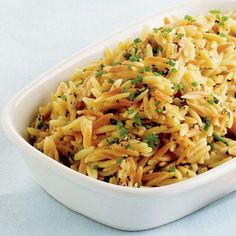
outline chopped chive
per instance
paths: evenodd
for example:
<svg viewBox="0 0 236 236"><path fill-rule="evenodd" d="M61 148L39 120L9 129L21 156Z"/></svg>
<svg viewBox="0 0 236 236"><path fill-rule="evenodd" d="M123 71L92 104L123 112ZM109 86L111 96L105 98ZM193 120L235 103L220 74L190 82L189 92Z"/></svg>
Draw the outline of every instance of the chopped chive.
<svg viewBox="0 0 236 236"><path fill-rule="evenodd" d="M221 37L226 37L225 33L222 32L218 35Z"/></svg>
<svg viewBox="0 0 236 236"><path fill-rule="evenodd" d="M122 127L119 132L120 136L122 137L126 137L127 136L127 132L128 130L124 127Z"/></svg>
<svg viewBox="0 0 236 236"><path fill-rule="evenodd" d="M219 10L210 10L209 12L213 14L221 14L221 11Z"/></svg>
<svg viewBox="0 0 236 236"><path fill-rule="evenodd" d="M222 18L221 18L223 22L227 21L229 18L226 16L222 16Z"/></svg>
<svg viewBox="0 0 236 236"><path fill-rule="evenodd" d="M163 31L168 33L172 32L173 29L171 28L167 28Z"/></svg>
<svg viewBox="0 0 236 236"><path fill-rule="evenodd" d="M124 58L128 60L128 59L133 55L128 52L125 52L123 55Z"/></svg>
<svg viewBox="0 0 236 236"><path fill-rule="evenodd" d="M191 83L193 87L195 87L199 85L198 81L194 81Z"/></svg>
<svg viewBox="0 0 236 236"><path fill-rule="evenodd" d="M123 127L123 123L120 121L118 121L116 125L118 128L122 128Z"/></svg>
<svg viewBox="0 0 236 236"><path fill-rule="evenodd" d="M136 38L135 40L134 38L134 44L138 44L138 43L142 42L140 38Z"/></svg>
<svg viewBox="0 0 236 236"><path fill-rule="evenodd" d="M204 129L206 131L208 131L211 125L211 123L209 119L206 119Z"/></svg>
<svg viewBox="0 0 236 236"><path fill-rule="evenodd" d="M63 95L59 97L65 101L67 101L67 99L66 95Z"/></svg>
<svg viewBox="0 0 236 236"><path fill-rule="evenodd" d="M156 33L164 28L162 27L158 27L160 28L153 28L154 32Z"/></svg>
<svg viewBox="0 0 236 236"><path fill-rule="evenodd" d="M177 73L177 69L176 68L172 68L171 71L171 72L176 73Z"/></svg>
<svg viewBox="0 0 236 236"><path fill-rule="evenodd" d="M107 79L107 82L113 84L115 82L111 79Z"/></svg>
<svg viewBox="0 0 236 236"><path fill-rule="evenodd" d="M145 71L148 72L152 71L151 70L151 66L147 66L146 68L145 66Z"/></svg>
<svg viewBox="0 0 236 236"><path fill-rule="evenodd" d="M155 104L157 107L160 103L160 101L157 101Z"/></svg>
<svg viewBox="0 0 236 236"><path fill-rule="evenodd" d="M178 39L182 39L184 36L184 34L182 33L178 33L177 36Z"/></svg>
<svg viewBox="0 0 236 236"><path fill-rule="evenodd" d="M148 129L152 128L152 126L150 125L144 125L145 128Z"/></svg>
<svg viewBox="0 0 236 236"><path fill-rule="evenodd" d="M95 76L98 77L105 73L104 71L100 71L96 72Z"/></svg>
<svg viewBox="0 0 236 236"><path fill-rule="evenodd" d="M36 128L39 129L43 128L44 124L44 123L41 119L37 124Z"/></svg>
<svg viewBox="0 0 236 236"><path fill-rule="evenodd" d="M158 109L154 110L158 113L159 113L163 112L163 108Z"/></svg>
<svg viewBox="0 0 236 236"><path fill-rule="evenodd" d="M163 51L163 47L159 45L157 45L154 49L154 46L152 50L154 55L158 55L160 51L161 53Z"/></svg>
<svg viewBox="0 0 236 236"><path fill-rule="evenodd" d="M150 133L152 134L148 134L146 138L145 137L144 142L146 142L150 148L151 147L158 146L159 142L159 136L156 134Z"/></svg>
<svg viewBox="0 0 236 236"><path fill-rule="evenodd" d="M135 111L133 110L135 109L131 108L129 109L128 110L128 114L131 114Z"/></svg>
<svg viewBox="0 0 236 236"><path fill-rule="evenodd" d="M192 16L186 15L185 15L184 19L191 22L195 22L196 21Z"/></svg>
<svg viewBox="0 0 236 236"><path fill-rule="evenodd" d="M211 150L215 149L214 148L214 142L207 142L207 145L210 146Z"/></svg>
<svg viewBox="0 0 236 236"><path fill-rule="evenodd" d="M157 76L161 76L161 73L157 72L154 72L153 75Z"/></svg>
<svg viewBox="0 0 236 236"><path fill-rule="evenodd" d="M141 82L142 80L142 76L141 75L137 75L135 79L131 81L132 86L133 85L137 85L136 84Z"/></svg>
<svg viewBox="0 0 236 236"><path fill-rule="evenodd" d="M125 149L129 149L131 146L131 144L129 144L125 146Z"/></svg>
<svg viewBox="0 0 236 236"><path fill-rule="evenodd" d="M174 86L173 87L175 91L181 90L185 87L184 86L181 82L177 84L172 85Z"/></svg>
<svg viewBox="0 0 236 236"><path fill-rule="evenodd" d="M223 137L215 133L213 133L213 137L215 141L216 140L222 142L228 146L229 145L226 139Z"/></svg>
<svg viewBox="0 0 236 236"><path fill-rule="evenodd" d="M117 163L121 164L124 159L124 157L120 157L116 160L117 162Z"/></svg>
<svg viewBox="0 0 236 236"><path fill-rule="evenodd" d="M119 137L116 137L112 140L114 141L112 142L117 144L119 141Z"/></svg>
<svg viewBox="0 0 236 236"><path fill-rule="evenodd" d="M135 120L135 124L139 126L141 126L141 117L140 116L136 114L134 118Z"/></svg>
<svg viewBox="0 0 236 236"><path fill-rule="evenodd" d="M129 59L130 62L134 62L139 61L139 59L142 57L139 55L135 55L137 56L130 56Z"/></svg>
<svg viewBox="0 0 236 236"><path fill-rule="evenodd" d="M131 70L132 70L132 66L130 65L128 65L128 69Z"/></svg>
<svg viewBox="0 0 236 236"><path fill-rule="evenodd" d="M172 60L171 59L167 61L167 64L173 67L177 64Z"/></svg>
<svg viewBox="0 0 236 236"><path fill-rule="evenodd" d="M177 169L173 166L169 168L169 172L175 172L176 170Z"/></svg>

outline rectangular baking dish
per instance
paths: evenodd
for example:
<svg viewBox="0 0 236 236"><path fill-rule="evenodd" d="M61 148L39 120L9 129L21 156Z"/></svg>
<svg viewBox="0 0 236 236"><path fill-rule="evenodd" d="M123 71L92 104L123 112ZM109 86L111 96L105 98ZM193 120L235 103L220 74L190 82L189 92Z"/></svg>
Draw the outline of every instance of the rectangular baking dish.
<svg viewBox="0 0 236 236"><path fill-rule="evenodd" d="M74 171L59 163L47 157L28 143L27 140L26 128L40 105L46 103L49 99L50 93L54 91L58 85L60 81L66 80L71 73L77 68L85 65L92 60L102 57L104 46L112 47L118 42L130 37L135 37L144 24L153 27L161 26L163 17L173 15L182 17L187 14L192 15L205 14L212 9L218 9L225 11L236 9L236 1L231 0L219 1L212 1L198 0L175 6L168 10L158 13L130 26L126 29L113 34L104 40L76 54L42 75L14 96L4 109L2 116L2 125L7 135L16 145L21 150L23 158L36 181L52 196L67 207L88 217L106 225L120 229L127 230L143 230L160 226L185 216L205 206L232 191L236 189L236 158L218 167L191 179L172 185L155 188L140 188L140 189L117 186L93 179Z"/></svg>

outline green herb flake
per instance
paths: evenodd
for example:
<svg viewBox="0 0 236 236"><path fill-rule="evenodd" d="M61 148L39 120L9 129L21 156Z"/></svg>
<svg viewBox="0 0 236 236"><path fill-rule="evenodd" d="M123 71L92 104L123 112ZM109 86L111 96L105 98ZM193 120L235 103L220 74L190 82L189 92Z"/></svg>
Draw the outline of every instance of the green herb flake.
<svg viewBox="0 0 236 236"><path fill-rule="evenodd" d="M199 85L198 81L194 81L190 84L194 87L197 87Z"/></svg>
<svg viewBox="0 0 236 236"><path fill-rule="evenodd" d="M171 59L167 61L167 64L173 67L177 64L172 60Z"/></svg>
<svg viewBox="0 0 236 236"><path fill-rule="evenodd" d="M226 16L222 16L222 18L221 18L223 22L227 21L229 18Z"/></svg>
<svg viewBox="0 0 236 236"><path fill-rule="evenodd" d="M65 101L67 101L67 99L66 95L63 95L59 97Z"/></svg>
<svg viewBox="0 0 236 236"><path fill-rule="evenodd" d="M169 168L169 172L175 172L176 170L177 169L173 166Z"/></svg>
<svg viewBox="0 0 236 236"><path fill-rule="evenodd" d="M154 72L153 75L157 76L161 76L162 74L158 72Z"/></svg>
<svg viewBox="0 0 236 236"><path fill-rule="evenodd" d="M128 130L124 127L122 127L119 132L120 136L122 137L126 137L127 136L127 132Z"/></svg>
<svg viewBox="0 0 236 236"><path fill-rule="evenodd" d="M134 38L134 42L133 40L134 44L138 44L138 43L142 42L140 38L136 38L135 40Z"/></svg>
<svg viewBox="0 0 236 236"><path fill-rule="evenodd" d="M163 31L168 33L172 32L173 29L171 28L167 28Z"/></svg>
<svg viewBox="0 0 236 236"><path fill-rule="evenodd" d="M182 33L178 33L177 36L178 39L182 39L184 36L184 34Z"/></svg>
<svg viewBox="0 0 236 236"><path fill-rule="evenodd" d="M159 142L159 136L156 134L150 133L152 134L148 134L146 138L145 137L144 142L146 142L150 148L151 147L158 146Z"/></svg>
<svg viewBox="0 0 236 236"><path fill-rule="evenodd" d="M118 121L116 125L118 128L122 128L123 127L123 123L120 121Z"/></svg>
<svg viewBox="0 0 236 236"><path fill-rule="evenodd" d="M158 101L154 103L156 104L154 105L158 106L160 103L160 101Z"/></svg>
<svg viewBox="0 0 236 236"><path fill-rule="evenodd" d="M228 146L229 145L226 139L223 137L215 133L213 133L213 137L215 141L216 140L222 142Z"/></svg>
<svg viewBox="0 0 236 236"><path fill-rule="evenodd" d="M163 27L158 27L160 28L153 28L153 31L156 33L163 29Z"/></svg>
<svg viewBox="0 0 236 236"><path fill-rule="evenodd" d="M148 129L152 128L152 126L150 125L144 125L145 128Z"/></svg>
<svg viewBox="0 0 236 236"><path fill-rule="evenodd" d="M135 123L136 125L141 126L141 121L142 123L141 118L140 116L136 114L134 118L135 119Z"/></svg>
<svg viewBox="0 0 236 236"><path fill-rule="evenodd" d="M181 90L185 87L184 86L181 82L177 84L174 84L173 87L176 92L177 91Z"/></svg>
<svg viewBox="0 0 236 236"><path fill-rule="evenodd" d="M209 150L213 150L214 148L214 142L207 142L207 145L210 146L211 149Z"/></svg>
<svg viewBox="0 0 236 236"><path fill-rule="evenodd" d="M114 62L113 61L112 66L117 66L121 64L118 62Z"/></svg>
<svg viewBox="0 0 236 236"><path fill-rule="evenodd" d="M111 79L107 79L107 82L111 84L113 84L115 82Z"/></svg>
<svg viewBox="0 0 236 236"><path fill-rule="evenodd" d="M127 66L129 70L132 70L132 66L130 65Z"/></svg>
<svg viewBox="0 0 236 236"><path fill-rule="evenodd" d="M36 128L36 129L40 129L43 128L44 124L45 123L41 120L37 123Z"/></svg>
<svg viewBox="0 0 236 236"><path fill-rule="evenodd" d="M105 73L104 71L99 71L97 72L96 72L95 76L98 77L99 77Z"/></svg>
<svg viewBox="0 0 236 236"><path fill-rule="evenodd" d="M218 35L221 37L226 37L225 33L222 32Z"/></svg>
<svg viewBox="0 0 236 236"><path fill-rule="evenodd" d="M125 149L129 149L131 146L131 144L129 144L125 146Z"/></svg>
<svg viewBox="0 0 236 236"><path fill-rule="evenodd" d="M184 19L190 22L195 22L196 21L193 17L189 15L185 15Z"/></svg>
<svg viewBox="0 0 236 236"><path fill-rule="evenodd" d="M128 114L131 114L135 111L133 110L135 109L131 108L129 109L128 110Z"/></svg>
<svg viewBox="0 0 236 236"><path fill-rule="evenodd" d="M158 113L162 113L163 112L163 108L158 109L154 110Z"/></svg>
<svg viewBox="0 0 236 236"><path fill-rule="evenodd" d="M119 137L114 137L113 141L112 139L106 139L106 142L109 144L114 144L114 143L118 144L119 140Z"/></svg>
<svg viewBox="0 0 236 236"><path fill-rule="evenodd" d="M211 125L211 123L209 119L206 119L205 121L204 130L207 131L208 131Z"/></svg>
<svg viewBox="0 0 236 236"><path fill-rule="evenodd" d="M124 58L128 60L128 59L133 55L128 52L125 52L123 55Z"/></svg>
<svg viewBox="0 0 236 236"><path fill-rule="evenodd" d="M142 80L142 76L141 75L137 75L136 78L131 81L131 84L134 85L135 85L141 82Z"/></svg>
<svg viewBox="0 0 236 236"><path fill-rule="evenodd" d="M151 70L151 66L147 66L146 68L145 66L145 71L148 72L152 71Z"/></svg>
<svg viewBox="0 0 236 236"><path fill-rule="evenodd" d="M130 62L134 62L139 61L140 57L141 59L140 55L135 55L137 56L130 56L129 59Z"/></svg>
<svg viewBox="0 0 236 236"><path fill-rule="evenodd" d="M177 73L177 69L176 68L172 68L171 71L173 73Z"/></svg>
<svg viewBox="0 0 236 236"><path fill-rule="evenodd" d="M116 160L117 162L117 163L121 164L124 159L124 157L120 157Z"/></svg>
<svg viewBox="0 0 236 236"><path fill-rule="evenodd" d="M219 10L210 10L209 12L212 14L221 14L221 11Z"/></svg>

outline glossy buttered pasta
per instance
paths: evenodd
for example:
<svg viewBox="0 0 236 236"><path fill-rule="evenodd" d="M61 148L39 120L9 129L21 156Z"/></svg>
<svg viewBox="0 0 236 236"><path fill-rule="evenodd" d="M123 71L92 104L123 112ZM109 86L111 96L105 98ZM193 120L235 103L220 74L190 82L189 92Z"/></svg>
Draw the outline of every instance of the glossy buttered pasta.
<svg viewBox="0 0 236 236"><path fill-rule="evenodd" d="M162 27L151 29L146 25L138 38L125 40L112 49L105 48L104 57L89 64L84 68L77 69L66 82L61 82L56 90L51 96L49 103L39 108L38 112L27 130L29 134L32 145L50 157L72 169L90 177L113 184L131 187L157 187L182 181L205 172L233 158L236 154L236 101L235 97L236 87L236 15L233 11L224 14L217 10L212 10L207 16L192 16L186 15L183 20L175 17L165 19Z"/></svg>

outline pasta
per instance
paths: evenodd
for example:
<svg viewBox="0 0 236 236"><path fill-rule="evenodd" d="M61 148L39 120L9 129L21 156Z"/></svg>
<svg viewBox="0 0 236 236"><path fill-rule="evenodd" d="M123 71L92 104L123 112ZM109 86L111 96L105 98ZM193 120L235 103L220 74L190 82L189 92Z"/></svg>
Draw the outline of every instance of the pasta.
<svg viewBox="0 0 236 236"><path fill-rule="evenodd" d="M93 62L84 68L76 70L66 82L61 82L56 91L52 95L49 103L41 107L27 130L29 134L32 145L50 157L72 169L93 178L113 184L131 187L156 187L176 183L203 173L233 158L236 154L236 97L236 13L232 11L224 15L218 10L212 10L208 15L192 17L187 15L182 19L165 17L164 23L162 27L152 29L145 27L138 38L128 40L121 42L112 50L106 48L102 59Z"/></svg>

